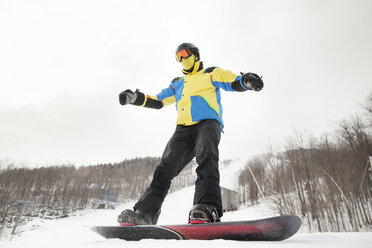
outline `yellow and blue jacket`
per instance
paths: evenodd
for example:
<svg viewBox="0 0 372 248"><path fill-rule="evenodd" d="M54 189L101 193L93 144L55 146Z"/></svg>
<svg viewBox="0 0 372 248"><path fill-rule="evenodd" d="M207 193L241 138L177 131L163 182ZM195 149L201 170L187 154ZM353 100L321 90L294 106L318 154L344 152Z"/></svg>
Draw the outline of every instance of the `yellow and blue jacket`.
<svg viewBox="0 0 372 248"><path fill-rule="evenodd" d="M249 90L241 83L241 77L228 70L224 70L220 68L213 67L202 69L202 65L197 68L183 77L173 79L168 88L163 89L160 93L155 96L144 95L137 97L135 105L140 105L147 107L159 109L165 106L176 103L176 108L178 112L177 120L176 124L188 126L196 124L200 121L208 119L216 119L221 125L222 130L224 125L222 117L223 112L220 89L228 91L244 91Z"/></svg>

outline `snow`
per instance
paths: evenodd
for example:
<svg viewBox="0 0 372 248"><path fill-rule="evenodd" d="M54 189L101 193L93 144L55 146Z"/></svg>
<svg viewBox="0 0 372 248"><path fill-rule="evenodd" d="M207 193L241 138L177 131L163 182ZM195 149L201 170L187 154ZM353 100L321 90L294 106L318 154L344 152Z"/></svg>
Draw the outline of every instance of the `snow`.
<svg viewBox="0 0 372 248"><path fill-rule="evenodd" d="M74 247L85 248L105 247L109 248L124 247L129 248L133 247L138 248L149 247L154 248L159 247L163 248L174 247L182 248L199 247L247 247L248 242L218 240L210 241L199 241L191 240L187 241L165 240L155 240L127 241L116 239L107 240L90 230L88 226L97 225L117 225L116 220L117 215L125 208L131 208L133 203L120 205L116 210L110 209L88 210L79 212L74 216L62 219L50 220L35 219L24 226L20 226L17 231L18 234L10 241L7 239L0 241L0 248L22 248L27 247L50 248ZM249 242L249 245L256 248L277 247L295 247L304 248L316 246L318 248L330 248L335 247L339 248L356 246L357 248L369 247L372 242L372 236L370 232L358 233L306 233L304 228L297 234L287 240L279 242ZM188 209L191 207L194 187L190 187L170 194L165 200L163 205L162 214L159 219L159 224L185 223L187 218ZM225 213L222 221L264 218L276 215L267 204L262 203L255 206L245 207L238 211Z"/></svg>
<svg viewBox="0 0 372 248"><path fill-rule="evenodd" d="M221 187L224 187L233 190L238 191L239 187L239 183L238 182L240 171L244 169L245 165L241 160L237 159L233 160L227 161L222 161L220 164L220 183Z"/></svg>
<svg viewBox="0 0 372 248"><path fill-rule="evenodd" d="M203 241L189 240L185 241L167 240L153 240L127 241L116 239L107 240L89 229L90 226L99 225L117 225L116 220L117 216L123 209L132 208L134 201L121 205L114 209L108 209L86 210L77 212L76 215L66 218L53 220L35 219L23 226L19 226L16 234L11 241L9 236L0 240L0 248L23 248L27 247L50 248L50 247L57 248L93 248L97 247L114 248L118 247L135 248L151 247L152 248L172 248L176 247L180 248L201 247L245 247L249 246L257 248L265 248L270 247L287 248L291 247L302 248L312 247L323 248L348 248L354 246L360 248L369 247L372 242L372 232L348 233L307 233L306 227L300 229L299 233L287 240L278 242L246 242L219 240L207 241ZM188 211L192 207L194 187L189 187L170 194L165 199L158 224L175 224L186 223ZM263 202L254 206L243 206L238 211L225 213L221 221L246 220L250 220L269 217L277 215L268 203ZM220 172L221 176L221 185L237 191L237 173L244 167L243 163L235 163L222 165Z"/></svg>

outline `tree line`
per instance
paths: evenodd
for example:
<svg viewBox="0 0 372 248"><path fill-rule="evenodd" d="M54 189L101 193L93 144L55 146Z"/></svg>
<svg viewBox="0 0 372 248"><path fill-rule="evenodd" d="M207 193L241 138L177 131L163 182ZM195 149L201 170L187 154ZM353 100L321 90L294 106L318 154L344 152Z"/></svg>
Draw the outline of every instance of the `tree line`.
<svg viewBox="0 0 372 248"><path fill-rule="evenodd" d="M36 205L27 207L24 215L31 217L53 218L66 216L80 209L91 208L98 208L102 194L102 190L108 192L111 197L117 199L118 202L125 202L133 200L137 200L149 185L156 166L160 163L160 158L156 157L147 157L125 160L119 163L109 164L105 164L77 167L73 165L60 165L37 168L18 168L10 164L4 169L0 170L0 231L5 227L11 227L20 210L12 204L19 200L28 201L32 201ZM181 174L181 176L173 180L170 192L177 190L186 186L190 186L193 182L192 168L195 163L191 162Z"/></svg>
<svg viewBox="0 0 372 248"><path fill-rule="evenodd" d="M371 195L372 185L371 174L372 167L370 158L372 154L372 93L363 106L365 114L361 116L354 116L349 120L345 120L340 123L337 130L330 134L324 134L320 139L302 132L295 131L284 146L284 151L275 154L271 151L264 155L249 161L239 177L240 192L243 202L254 204L261 200L273 202L276 210L283 214L295 214L300 215L310 231L358 231L370 227L372 223L372 204Z"/></svg>

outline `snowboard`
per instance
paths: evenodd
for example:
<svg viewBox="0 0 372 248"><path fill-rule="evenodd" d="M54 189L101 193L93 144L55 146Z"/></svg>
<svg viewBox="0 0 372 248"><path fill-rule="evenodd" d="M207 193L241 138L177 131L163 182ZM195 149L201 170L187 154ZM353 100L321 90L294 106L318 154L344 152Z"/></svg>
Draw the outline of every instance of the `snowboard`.
<svg viewBox="0 0 372 248"><path fill-rule="evenodd" d="M129 241L135 241L143 239L156 239L197 240L209 240L218 239L244 241L279 241L287 239L296 233L299 229L301 225L301 220L298 216L290 215L261 219L257 220L241 221L219 222L215 223L195 224L167 225L149 225L127 226L93 226L92 230L109 239L115 238L122 239Z"/></svg>

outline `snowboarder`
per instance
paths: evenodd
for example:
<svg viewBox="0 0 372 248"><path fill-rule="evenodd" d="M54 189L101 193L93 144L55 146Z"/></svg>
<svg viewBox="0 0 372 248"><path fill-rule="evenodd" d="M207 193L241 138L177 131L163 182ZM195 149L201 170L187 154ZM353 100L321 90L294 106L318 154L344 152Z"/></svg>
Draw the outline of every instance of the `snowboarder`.
<svg viewBox="0 0 372 248"><path fill-rule="evenodd" d="M133 208L134 210L126 209L118 216L118 222L122 224L145 225L156 225L161 209L162 203L167 194L173 178L178 175L189 162L195 157L198 165L196 169L197 177L195 184L194 204L189 214L189 224L212 222L219 222L223 214L220 188L219 183L219 153L218 148L221 132L223 128L221 97L220 90L244 92L248 90L259 91L263 88L263 81L256 73L237 75L230 71L215 67L204 68L200 56L199 49L191 43L183 43L176 48L176 60L182 64L185 76L174 78L168 87L155 96L146 95L138 90L134 92L128 89L120 93L119 100L121 105L131 104L156 109L175 103L178 113L175 132L166 146L160 162L155 171L151 183Z"/></svg>

